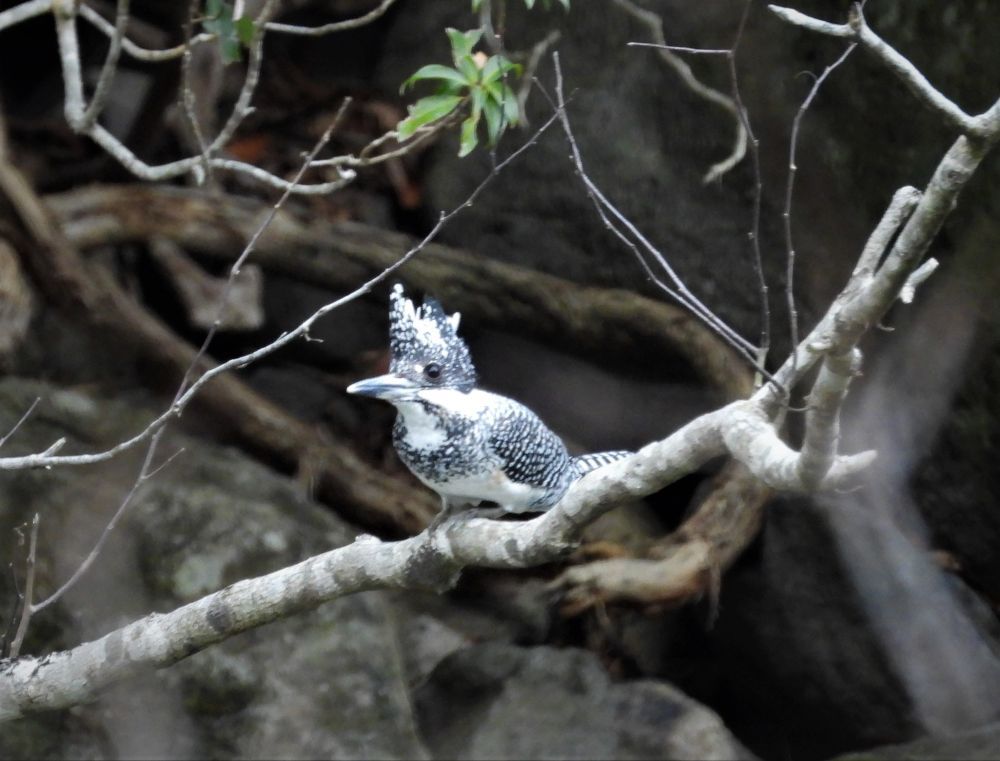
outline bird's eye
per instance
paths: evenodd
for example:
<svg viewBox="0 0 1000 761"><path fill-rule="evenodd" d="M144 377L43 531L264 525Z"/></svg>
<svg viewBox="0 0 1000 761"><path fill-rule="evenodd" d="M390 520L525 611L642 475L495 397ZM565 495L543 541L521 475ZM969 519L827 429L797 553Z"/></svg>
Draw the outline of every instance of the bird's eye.
<svg viewBox="0 0 1000 761"><path fill-rule="evenodd" d="M423 372L428 379L435 380L441 377L441 366L437 363L430 363L424 367Z"/></svg>

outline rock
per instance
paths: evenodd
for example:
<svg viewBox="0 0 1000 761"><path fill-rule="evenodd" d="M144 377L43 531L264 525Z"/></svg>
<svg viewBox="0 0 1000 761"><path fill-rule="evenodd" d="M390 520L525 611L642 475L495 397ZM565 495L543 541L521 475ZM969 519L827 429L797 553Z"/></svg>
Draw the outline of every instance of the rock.
<svg viewBox="0 0 1000 761"><path fill-rule="evenodd" d="M665 683L646 681L613 684L594 655L582 650L545 647L522 648L496 643L465 648L446 657L415 696L425 738L436 756L452 758L684 758L725 759L754 757L728 733L718 716Z"/></svg>
<svg viewBox="0 0 1000 761"><path fill-rule="evenodd" d="M0 757L59 757L76 756L419 758L426 756L415 725L394 616L383 593L370 593L337 600L317 609L229 639L170 668L114 686L91 705L19 720L16 731L0 733ZM90 573L59 603L59 617L38 616L24 651L35 653L92 638L152 610L170 610L239 579L271 571L352 540L355 531L330 512L307 499L296 484L236 452L179 435L166 436L160 457L185 450L145 486ZM0 492L0 524L6 529L37 511L41 516L39 583L42 595L67 576L90 547L138 472L135 452L97 467L7 474ZM115 402L9 377L0 383L0 429L7 430L36 396L43 397L36 412L5 448L5 452L39 450L63 434L69 438L65 451L97 450L139 429L150 416L145 406ZM9 609L9 574L2 574L3 608ZM54 634L53 620L64 625Z"/></svg>
<svg viewBox="0 0 1000 761"><path fill-rule="evenodd" d="M946 761L950 759L966 759L970 761L984 761L1000 758L1000 724L992 724L980 728L959 734L948 736L923 738L909 743L874 747L859 753L840 756L831 761L862 761L862 759L873 761L891 761L905 759L909 761Z"/></svg>

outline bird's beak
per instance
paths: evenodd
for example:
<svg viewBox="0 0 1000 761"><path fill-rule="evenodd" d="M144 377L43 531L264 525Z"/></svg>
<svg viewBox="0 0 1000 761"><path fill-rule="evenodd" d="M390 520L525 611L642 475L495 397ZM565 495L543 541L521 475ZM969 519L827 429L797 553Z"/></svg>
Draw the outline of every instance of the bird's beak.
<svg viewBox="0 0 1000 761"><path fill-rule="evenodd" d="M417 384L410 380L398 375L390 373L354 383L347 387L347 392L351 394L363 395L390 401L408 396L418 388Z"/></svg>

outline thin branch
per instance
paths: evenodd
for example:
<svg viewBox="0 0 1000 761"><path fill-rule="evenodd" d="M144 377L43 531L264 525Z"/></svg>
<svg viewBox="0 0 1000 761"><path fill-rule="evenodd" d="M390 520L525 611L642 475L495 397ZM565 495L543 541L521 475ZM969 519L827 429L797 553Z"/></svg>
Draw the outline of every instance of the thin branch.
<svg viewBox="0 0 1000 761"><path fill-rule="evenodd" d="M440 132L456 123L460 118L459 114L454 113L431 124L418 128L413 135L401 143L398 148L372 156L372 152L386 143L398 139L398 131L391 130L373 140L355 155L344 155L313 161L310 168L334 167L366 168L405 156Z"/></svg>
<svg viewBox="0 0 1000 761"><path fill-rule="evenodd" d="M198 179L202 182L210 182L212 175L212 167L208 145L205 139L201 122L198 116L195 92L191 82L192 72L193 53L194 47L191 43L194 31L195 19L202 4L202 0L189 0L189 5L184 27L183 55L181 59L181 78L179 98L181 105L181 111L184 115L197 144L202 167L202 174Z"/></svg>
<svg viewBox="0 0 1000 761"><path fill-rule="evenodd" d="M799 324L794 289L795 262L796 254L794 246L792 230L792 208L795 180L798 168L796 158L799 132L802 120L823 84L831 73L842 64L856 47L856 43L851 43L833 63L829 64L814 82L812 87L797 111L793 120L789 145L789 160L786 190L782 215L786 249L786 283L785 288L791 345L797 347L799 343ZM797 352L792 352L792 362L797 358ZM795 373L794 366L791 373Z"/></svg>
<svg viewBox="0 0 1000 761"><path fill-rule="evenodd" d="M789 8L773 5L768 6L771 11L788 23L825 35L854 40L874 55L908 86L917 98L964 134L982 136L984 127L981 121L971 116L936 89L912 63L878 36L866 23L860 4L854 3L851 8L848 23L838 25L816 19Z"/></svg>
<svg viewBox="0 0 1000 761"><path fill-rule="evenodd" d="M176 457L176 453L154 470L152 467L165 427L160 427L152 436L141 468L131 487L91 551L66 582L49 597L32 608L32 613L37 613L55 603L85 575L100 554L107 541L132 502L142 484L151 478ZM190 377L200 364L221 323L221 317L228 304L234 283L243 265L249 257L258 239L270 226L279 210L287 200L291 192L291 186L281 197L261 223L232 267L225 286L219 298L217 314L212 326L186 369L170 407L175 407L188 388ZM303 161L297 174L292 182L292 188L299 181L311 162L328 142L335 128L339 125L350 102L349 98L344 101L335 118Z"/></svg>
<svg viewBox="0 0 1000 761"><path fill-rule="evenodd" d="M853 278L822 319L775 374L775 380L790 388L826 353L845 354L855 346L869 327L878 323L895 301L909 276L917 268L944 221L955 205L959 194L971 178L991 147L990 141L971 141L962 135L950 148L942 159L882 265L866 283L860 283L858 278ZM754 397L768 408L779 402L777 389L767 384ZM886 226L885 218L896 213L891 204L882 220ZM994 143L1000 136L991 138Z"/></svg>
<svg viewBox="0 0 1000 761"><path fill-rule="evenodd" d="M342 188L355 178L354 172L347 169L340 170L340 178L333 181L308 185L293 184L262 169L244 162L220 158L210 155L226 144L241 122L252 110L249 105L259 74L264 24L260 22L252 43L246 79L227 122L206 151L210 156L206 159L205 154L155 166L145 163L98 122L88 126L83 122L86 109L82 84L79 48L76 26L76 0L53 0L65 92L64 110L68 124L76 131L87 135L137 177L149 180L163 180L198 171L202 165L243 174L283 191L291 187L296 194L326 194ZM258 21L268 18L278 1L268 0L258 17Z"/></svg>
<svg viewBox="0 0 1000 761"><path fill-rule="evenodd" d="M728 60L733 102L735 103L740 120L747 135L754 181L754 195L751 226L749 235L753 257L754 272L757 278L760 303L761 336L756 363L759 369L755 378L755 387L760 385L771 345L771 318L769 290L764 271L760 242L760 228L763 190L759 143L753 131L748 112L743 102L739 84L738 65L737 57L749 17L752 0L746 0L733 44L728 55Z"/></svg>
<svg viewBox="0 0 1000 761"><path fill-rule="evenodd" d="M2 448L7 442L27 420L41 401L41 397L37 397L29 406L27 410L23 413L21 417L11 428L7 433L0 438L0 448Z"/></svg>
<svg viewBox="0 0 1000 761"><path fill-rule="evenodd" d="M267 29L272 32L305 36L323 36L331 33L355 29L373 22L385 14L396 0L382 0L379 6L359 17L342 21L329 23L318 27L308 27L272 22L267 23Z"/></svg>
<svg viewBox="0 0 1000 761"><path fill-rule="evenodd" d="M30 621L35 608L32 604L34 589L36 562L37 537L40 518L37 512L33 518L30 533L28 554L26 559L25 586L22 602L21 615L17 629L9 650L9 657L14 659L18 657Z"/></svg>
<svg viewBox="0 0 1000 761"><path fill-rule="evenodd" d="M103 65L90 103L83 115L82 122L82 129L89 129L95 122L103 110L105 102L115 75L122 48L122 44L129 18L129 0L117 0L115 25L110 40L109 48Z"/></svg>
<svg viewBox="0 0 1000 761"><path fill-rule="evenodd" d="M661 59L676 73L687 88L697 96L722 108L733 116L736 126L734 144L729 156L713 165L703 177L703 182L707 184L721 177L742 160L746 153L747 141L747 134L736 103L727 95L702 83L693 73L689 65L671 52L671 46L667 45L663 30L663 21L659 15L638 6L630 0L612 0L613 3L647 27L654 40Z"/></svg>
<svg viewBox="0 0 1000 761"><path fill-rule="evenodd" d="M53 14L56 22L57 36L63 72L64 91L64 112L67 122L74 131L84 131L83 117L85 112L85 104L83 92L79 46L75 23L76 16L75 7L75 0L53 0ZM98 125L90 125L96 129Z"/></svg>
<svg viewBox="0 0 1000 761"><path fill-rule="evenodd" d="M697 48L679 46L655 43L633 42L627 42L628 47L647 47L670 51L699 55L713 55L728 56L732 53L731 49L719 49Z"/></svg>
<svg viewBox="0 0 1000 761"><path fill-rule="evenodd" d="M542 57L547 51L561 39L561 32L557 30L551 30L548 35L533 46L528 54L521 79L521 85L518 89L516 97L518 106L518 111L521 116L521 124L527 127L526 101L535 82L535 74Z"/></svg>
<svg viewBox="0 0 1000 761"><path fill-rule="evenodd" d="M219 375L233 369L241 369L308 334L312 326L325 315L367 293L375 286L390 276L427 246L451 219L473 203L499 173L537 142L538 138L555 123L558 116L553 114L527 141L494 167L491 171L464 200L448 212L442 213L430 231L392 264L346 295L321 307L292 330L283 334L272 342L246 354L233 358L212 368L199 377L175 403L136 435L102 452L54 457L38 454L15 457L0 458L0 470L16 470L64 465L85 465L106 461L148 439L171 420L179 415L204 385Z"/></svg>
<svg viewBox="0 0 1000 761"><path fill-rule="evenodd" d="M138 475L88 555L77 567L71 575L53 594L36 604L30 606L30 616L41 612L58 601L67 592L74 587L93 565L138 492L149 476L150 469L160 440L165 430L161 428L153 436Z"/></svg>
<svg viewBox="0 0 1000 761"><path fill-rule="evenodd" d="M0 31L47 12L51 10L53 0L29 0L13 7L0 13Z"/></svg>
<svg viewBox="0 0 1000 761"><path fill-rule="evenodd" d="M202 343L184 375L172 403L176 404L187 388L190 377L200 364L217 332L226 309L236 280L242 268L254 250L259 239L272 224L277 214L287 201L293 190L317 156L328 143L333 133L340 125L352 101L351 97L345 98L330 124L306 156L291 183L261 222L230 269L229 275L219 300L216 316Z"/></svg>
<svg viewBox="0 0 1000 761"><path fill-rule="evenodd" d="M227 145L241 123L253 110L250 104L258 81L263 58L263 44L268 20L277 8L278 0L267 0L255 20L253 37L248 46L249 52L245 79L229 117L206 151L209 158L214 153Z"/></svg>
<svg viewBox="0 0 1000 761"><path fill-rule="evenodd" d="M586 173L579 148L574 138L565 107L558 53L553 53L555 63L557 100L555 106L571 149L571 156L578 176L584 184L588 194L606 227L633 251L653 281L668 294L689 310L709 328L756 367L757 348L737 333L718 317L689 290L663 256L621 212L607 199ZM642 246L666 273L673 283L673 288L658 278L634 242L613 223L611 217L624 227Z"/></svg>
<svg viewBox="0 0 1000 761"><path fill-rule="evenodd" d="M148 62L161 62L180 58L188 48L215 40L217 35L206 33L201 33L192 37L189 42L166 49L155 50L143 48L125 37L122 38L122 48L124 52L137 60ZM78 14L101 32L110 38L114 36L116 27L103 18L97 11L82 2L78 8ZM50 4L53 0L45 0Z"/></svg>

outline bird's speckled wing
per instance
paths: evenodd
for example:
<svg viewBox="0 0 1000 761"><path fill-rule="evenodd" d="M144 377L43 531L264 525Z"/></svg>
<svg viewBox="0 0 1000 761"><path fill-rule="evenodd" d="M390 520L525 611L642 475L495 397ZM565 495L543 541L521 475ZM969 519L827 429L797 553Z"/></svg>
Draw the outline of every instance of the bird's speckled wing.
<svg viewBox="0 0 1000 761"><path fill-rule="evenodd" d="M513 400L505 399L503 404L496 407L496 416L492 423L488 440L488 447L499 456L503 464L503 472L511 481L527 484L548 490L565 490L567 474L572 473L569 456L563 443L531 410Z"/></svg>

